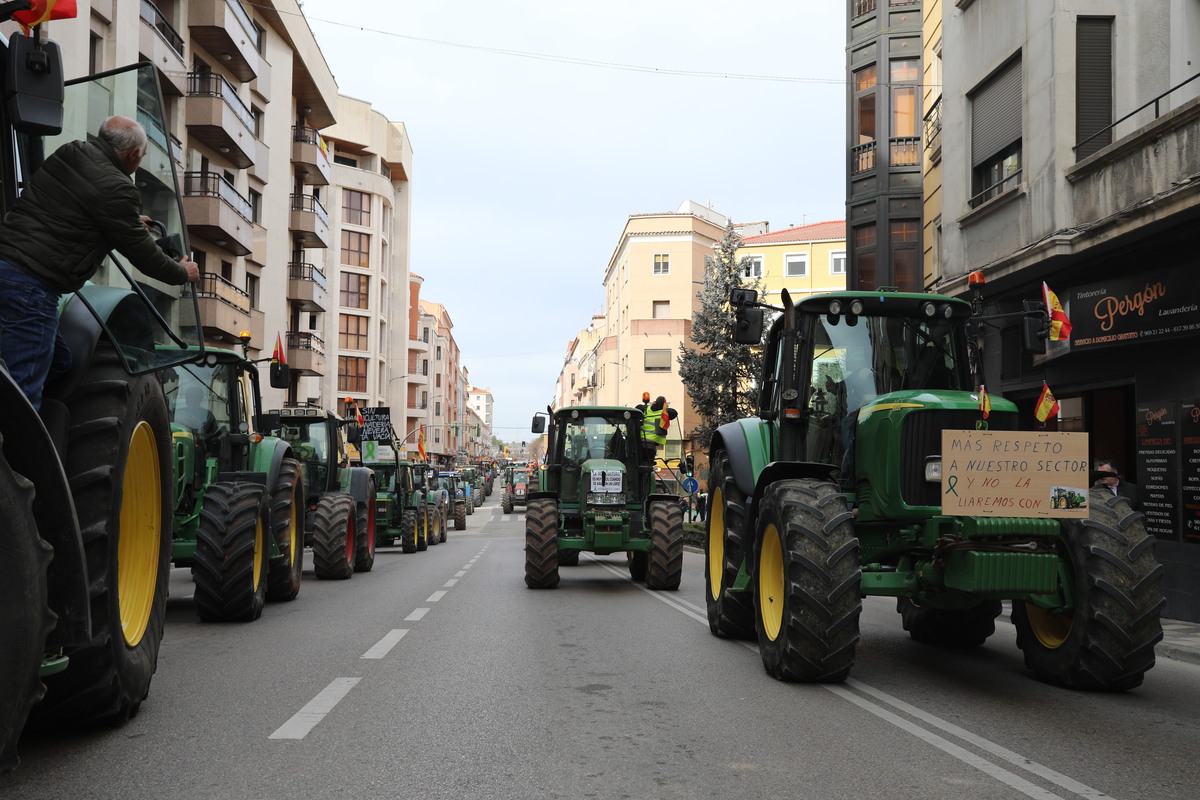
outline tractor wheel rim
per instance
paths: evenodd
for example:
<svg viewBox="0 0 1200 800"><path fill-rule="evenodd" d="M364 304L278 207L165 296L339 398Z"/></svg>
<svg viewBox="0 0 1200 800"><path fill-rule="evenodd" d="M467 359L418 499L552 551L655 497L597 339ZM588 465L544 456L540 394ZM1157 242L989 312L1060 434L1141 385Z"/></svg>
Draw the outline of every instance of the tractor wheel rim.
<svg viewBox="0 0 1200 800"><path fill-rule="evenodd" d="M257 518L255 536L255 547L253 556L252 583L253 590L257 591L261 583L264 563L266 559L265 556L266 540L265 535L265 526L261 515Z"/></svg>
<svg viewBox="0 0 1200 800"><path fill-rule="evenodd" d="M1064 614L1052 614L1032 604L1026 603L1026 614L1031 631L1040 644L1047 649L1056 649L1062 646L1068 638L1073 627L1073 616Z"/></svg>
<svg viewBox="0 0 1200 800"><path fill-rule="evenodd" d="M723 493L721 489L716 489L712 496L712 510L708 517L708 539L707 543L710 595L713 600L719 599L724 567L724 530L723 507Z"/></svg>
<svg viewBox="0 0 1200 800"><path fill-rule="evenodd" d="M297 497L293 497L290 513L290 528L288 537L289 557L291 565L295 565L299 556L299 546L298 533L300 524L299 507L301 498Z"/></svg>
<svg viewBox="0 0 1200 800"><path fill-rule="evenodd" d="M356 522L353 515L347 520L346 545L346 562L353 565L355 554Z"/></svg>
<svg viewBox="0 0 1200 800"><path fill-rule="evenodd" d="M162 505L159 456L154 432L148 422L140 421L131 434L122 485L119 540L117 551L117 585L119 612L123 638L129 647L137 646L147 630L156 594L161 543Z"/></svg>
<svg viewBox="0 0 1200 800"><path fill-rule="evenodd" d="M784 566L781 540L778 529L773 525L768 525L763 532L763 537L758 566L758 593L760 609L760 615L764 630L769 640L775 641L778 637L782 627L784 600Z"/></svg>

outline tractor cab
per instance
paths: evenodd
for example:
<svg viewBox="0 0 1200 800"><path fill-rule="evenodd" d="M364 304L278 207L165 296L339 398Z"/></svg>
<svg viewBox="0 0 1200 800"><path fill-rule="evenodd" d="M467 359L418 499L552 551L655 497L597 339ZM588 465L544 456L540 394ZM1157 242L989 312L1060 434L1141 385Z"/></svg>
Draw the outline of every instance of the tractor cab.
<svg viewBox="0 0 1200 800"><path fill-rule="evenodd" d="M291 445L293 451L301 462L305 473L305 484L311 494L335 491L339 488L339 468L345 460L345 447L341 431L346 421L331 412L316 408L297 407L271 411L268 416L278 419L278 435Z"/></svg>

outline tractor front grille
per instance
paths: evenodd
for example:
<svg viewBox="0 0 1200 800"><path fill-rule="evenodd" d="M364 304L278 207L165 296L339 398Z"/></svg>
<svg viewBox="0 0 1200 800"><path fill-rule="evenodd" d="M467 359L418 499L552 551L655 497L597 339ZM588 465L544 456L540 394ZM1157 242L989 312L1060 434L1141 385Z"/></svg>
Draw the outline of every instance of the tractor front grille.
<svg viewBox="0 0 1200 800"><path fill-rule="evenodd" d="M981 417L979 410L929 410L910 413L905 417L901 434L900 469L902 498L905 504L912 506L941 506L940 485L926 481L924 472L926 459L930 456L941 456L942 430L974 430ZM990 430L1017 430L1016 413L992 411L987 421Z"/></svg>

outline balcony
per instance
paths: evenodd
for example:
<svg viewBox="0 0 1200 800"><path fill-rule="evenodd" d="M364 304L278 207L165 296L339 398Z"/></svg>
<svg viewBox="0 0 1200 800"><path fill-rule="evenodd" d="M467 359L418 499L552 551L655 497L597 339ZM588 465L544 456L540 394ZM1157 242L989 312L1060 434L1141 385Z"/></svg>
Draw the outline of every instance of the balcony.
<svg viewBox="0 0 1200 800"><path fill-rule="evenodd" d="M220 59L224 65L239 81L246 82L253 80L257 75L260 67L259 34L246 11L237 0L191 0L188 4L188 22L193 42Z"/></svg>
<svg viewBox="0 0 1200 800"><path fill-rule="evenodd" d="M255 122L251 110L238 95L234 87L223 76L213 73L189 73L185 115L188 132L198 141L218 151L235 167L243 169L253 166L259 148L254 132Z"/></svg>
<svg viewBox="0 0 1200 800"><path fill-rule="evenodd" d="M289 230L293 233L297 246L307 248L328 248L330 236L328 214L317 198L313 195L299 194L291 194L290 199L290 209Z"/></svg>
<svg viewBox="0 0 1200 800"><path fill-rule="evenodd" d="M287 360L292 372L297 374L321 376L325 375L325 361L324 344L321 338L309 332L293 332L289 331L286 338Z"/></svg>
<svg viewBox="0 0 1200 800"><path fill-rule="evenodd" d="M328 309L328 294L326 277L320 269L311 263L289 262L288 267L289 273L288 300L296 303L301 311L310 312L322 312Z"/></svg>
<svg viewBox="0 0 1200 800"><path fill-rule="evenodd" d="M208 172L188 172L184 174L183 205L190 232L203 238L237 256L245 255L251 252L254 242L251 204L221 175Z"/></svg>
<svg viewBox="0 0 1200 800"><path fill-rule="evenodd" d="M232 341L237 339L239 333L250 327L251 321L250 299L247 293L219 275L211 273L203 273L197 289L199 303L201 324L207 337Z"/></svg>
<svg viewBox="0 0 1200 800"><path fill-rule="evenodd" d="M326 143L316 129L302 125L293 125L292 130L292 145L291 162L296 168L296 172L303 184L324 186L330 183L331 170Z"/></svg>
<svg viewBox="0 0 1200 800"><path fill-rule="evenodd" d="M141 0L140 12L139 51L143 59L155 65L163 79L160 83L164 92L178 96L183 95L186 91L187 66L184 57L184 42L183 38L150 0Z"/></svg>

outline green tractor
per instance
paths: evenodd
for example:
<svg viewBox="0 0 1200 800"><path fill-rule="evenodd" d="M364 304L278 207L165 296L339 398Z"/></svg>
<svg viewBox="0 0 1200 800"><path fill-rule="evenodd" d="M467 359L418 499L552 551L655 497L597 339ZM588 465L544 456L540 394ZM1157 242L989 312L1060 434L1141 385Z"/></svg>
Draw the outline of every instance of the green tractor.
<svg viewBox="0 0 1200 800"><path fill-rule="evenodd" d="M437 483L437 473L428 463L418 463L414 470L414 490L424 496L428 515L427 531L437 535L430 539L429 545L447 541L447 533L449 525L449 508L448 495L439 489Z"/></svg>
<svg viewBox="0 0 1200 800"><path fill-rule="evenodd" d="M192 285L172 286L141 274L114 254L104 260L89 284L60 302L59 330L73 358L69 371L47 384L40 411L36 411L4 367L0 366L0 496L4 546L0 567L0 760L0 772L17 765L16 744L29 717L41 728L124 721L136 714L151 688L166 618L172 523L171 427L159 371L195 359L200 340L199 312ZM180 254L189 249L159 85L151 66L131 67L63 84L61 55L55 42L34 38L13 34L0 43L0 68L9 96L0 117L0 206L8 210L18 193L18 176L31 174L60 144L86 138L105 117L119 113L141 121L149 135L148 150L134 179L142 194L142 212L159 222L160 246ZM14 10L10 2L3 13L5 22Z"/></svg>
<svg viewBox="0 0 1200 800"><path fill-rule="evenodd" d="M941 431L972 429L984 423L994 432L1018 429L1016 405L995 397L986 424L967 358L971 304L951 297L881 290L810 296L795 305L786 291L764 345L765 363L758 385L758 415L719 427L711 442L706 560L707 614L713 635L757 639L765 669L777 679L822 682L844 681L854 665L863 595L896 597L904 628L920 643L963 647L979 646L993 633L1002 600L1008 600L1026 666L1042 681L1078 688L1117 691L1136 687L1154 664L1154 644L1161 639L1162 573L1141 517L1121 498L1091 489L1086 519L948 515L942 512ZM750 346L762 343L764 308L751 290L735 290L731 299L738 318L736 341Z"/></svg>
<svg viewBox="0 0 1200 800"><path fill-rule="evenodd" d="M437 490L445 502L447 516L453 516L456 530L466 530L466 516L470 513L470 505L463 482L457 472L442 472L437 474Z"/></svg>
<svg viewBox="0 0 1200 800"><path fill-rule="evenodd" d="M244 353L209 348L197 362L162 371L175 445L175 508L172 559L177 567L191 567L195 585L194 604L200 619L215 621L258 619L267 600L290 601L299 593L303 568L303 513L305 493L302 468L288 444L277 437L254 433L263 429L261 394L257 366ZM287 364L271 364L271 385L276 388L288 387Z"/></svg>
<svg viewBox="0 0 1200 800"><path fill-rule="evenodd" d="M483 504L485 497L485 483L482 470L475 466L464 466L458 470L467 490L472 508L469 513Z"/></svg>
<svg viewBox="0 0 1200 800"><path fill-rule="evenodd" d="M359 432L357 426L329 411L314 407L290 407L271 411L265 417L264 430L286 442L302 465L305 494L305 544L312 547L314 575L320 579L349 579L354 572L368 572L373 568L376 546L376 480L371 468L349 465L341 430L346 427L350 443L357 443Z"/></svg>
<svg viewBox="0 0 1200 800"><path fill-rule="evenodd" d="M390 546L398 539L404 553L423 551L443 538L441 511L430 503L429 494L425 487L425 466L395 458L390 461L372 462L369 466L375 473L379 491L376 501L377 515L377 541L379 546Z"/></svg>
<svg viewBox="0 0 1200 800"><path fill-rule="evenodd" d="M559 582L559 566L577 565L580 552L587 551L602 555L627 552L631 577L654 590L676 590L681 583L683 556L683 520L679 496L655 492L654 479L655 447L642 443L642 413L632 408L590 407L567 407L551 414L546 459L537 488L529 494L526 511L525 582L532 589L554 588ZM539 414L533 418L532 432L540 434L546 431L546 416Z"/></svg>
<svg viewBox="0 0 1200 800"><path fill-rule="evenodd" d="M533 481L530 469L525 467L511 467L504 470L501 480L501 509L504 514L511 514L517 505L524 507L526 504L527 496L533 485Z"/></svg>

